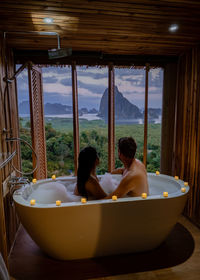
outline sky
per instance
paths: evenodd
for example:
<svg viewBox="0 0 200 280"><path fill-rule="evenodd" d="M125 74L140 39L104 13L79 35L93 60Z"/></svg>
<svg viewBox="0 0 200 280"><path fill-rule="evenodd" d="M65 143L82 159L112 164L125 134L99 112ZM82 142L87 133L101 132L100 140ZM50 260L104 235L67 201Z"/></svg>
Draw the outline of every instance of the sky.
<svg viewBox="0 0 200 280"><path fill-rule="evenodd" d="M98 111L101 98L108 85L108 68L99 68L95 67L77 66L78 97L79 108L85 107L88 109L96 108ZM48 67L46 68L42 68L44 103L58 103L72 106L71 67ZM141 69L115 68L115 84L120 92L132 103L140 108L144 108L145 88L145 70ZM148 104L150 108L162 108L162 95L163 73L163 69L159 68L149 70L149 93ZM18 102L27 101L29 96L28 91L28 81L27 70L25 70L17 77L18 97Z"/></svg>

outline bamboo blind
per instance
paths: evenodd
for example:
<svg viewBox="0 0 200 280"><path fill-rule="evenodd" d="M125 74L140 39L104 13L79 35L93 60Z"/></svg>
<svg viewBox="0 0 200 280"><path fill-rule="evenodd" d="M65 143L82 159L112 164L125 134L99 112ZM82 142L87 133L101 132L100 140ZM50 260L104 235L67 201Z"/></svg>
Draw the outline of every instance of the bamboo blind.
<svg viewBox="0 0 200 280"><path fill-rule="evenodd" d="M200 47L195 47L189 52L180 57L178 67L177 97L176 106L175 140L174 153L174 175L179 175L181 179L189 182L190 188L189 198L185 210L185 214L198 225L200 225L200 63Z"/></svg>
<svg viewBox="0 0 200 280"><path fill-rule="evenodd" d="M37 168L35 172L34 173L35 178L38 179L43 179L47 178L47 171L46 154L45 131L44 117L43 108L43 101L42 80L42 76L41 71L38 67L34 66L30 67L29 67L28 71L29 75L29 88L30 102L31 122L32 144L32 145L38 156L37 161ZM35 168L36 164L36 160L34 156L33 157L33 165Z"/></svg>

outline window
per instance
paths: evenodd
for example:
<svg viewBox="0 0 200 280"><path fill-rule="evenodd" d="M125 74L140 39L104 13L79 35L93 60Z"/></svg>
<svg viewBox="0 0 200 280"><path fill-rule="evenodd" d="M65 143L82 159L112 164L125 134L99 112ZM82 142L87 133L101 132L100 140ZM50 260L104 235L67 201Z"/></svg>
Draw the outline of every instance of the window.
<svg viewBox="0 0 200 280"><path fill-rule="evenodd" d="M49 67L45 68L42 68L44 105L45 125L46 145L47 163L47 167L48 177L50 177L54 174L57 176L69 175L74 173L73 140L73 120L72 97L72 88L71 67Z"/></svg>
<svg viewBox="0 0 200 280"><path fill-rule="evenodd" d="M90 145L96 148L100 158L100 163L97 170L97 174L104 174L108 169L108 132L107 117L104 113L108 107L108 70L106 67L102 68L82 66L82 67L77 66L78 95L79 117L79 125L80 149Z"/></svg>
<svg viewBox="0 0 200 280"><path fill-rule="evenodd" d="M124 137L132 137L136 140L137 146L137 152L136 157L143 161L144 130L144 113L145 91L145 69L123 68L115 68L115 129L115 133L116 145L115 150L116 160L115 158L116 167L122 166L122 164L118 158L117 143L119 138Z"/></svg>
<svg viewBox="0 0 200 280"><path fill-rule="evenodd" d="M63 67L53 67L42 68L43 84L44 109L48 178L54 174L58 176L76 174L77 162L73 160L78 154L79 150L89 145L96 147L100 157L100 163L97 173L102 174L109 170L112 160L116 157L113 163L117 167L122 166L118 158L117 146L117 142L120 137L131 136L136 140L138 147L136 157L143 161L145 152L147 166L147 170L151 172L159 170L160 162L161 125L162 105L163 71L161 68L150 68L149 71L144 67L139 68L117 67L112 68L105 66L100 68L96 67L80 66L73 65L73 67L69 66ZM18 78L18 92L20 123L21 125L20 130L30 138L30 115L29 111L27 71L24 70ZM109 121L109 88L111 92L114 84L115 112L114 120ZM116 154L108 153L109 145L114 145ZM74 127L77 127L78 138L78 142L74 141ZM115 128L114 132L115 136L113 140L109 133L112 128ZM74 108L74 97L77 93L78 98L76 106ZM78 110L77 115L73 113L73 109ZM145 151L145 141L147 146ZM145 118L145 111L147 114Z"/></svg>

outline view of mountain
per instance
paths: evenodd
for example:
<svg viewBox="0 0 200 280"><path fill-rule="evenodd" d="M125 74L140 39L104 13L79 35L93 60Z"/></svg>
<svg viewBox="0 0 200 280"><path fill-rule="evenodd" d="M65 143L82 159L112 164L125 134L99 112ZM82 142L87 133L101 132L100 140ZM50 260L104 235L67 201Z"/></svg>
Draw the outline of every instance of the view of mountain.
<svg viewBox="0 0 200 280"><path fill-rule="evenodd" d="M122 93L119 91L117 86L115 86L115 117L116 121L121 120L141 119L144 117L144 113L135 105L131 103L128 99L124 97ZM108 118L108 87L104 92L100 102L99 110L98 112L95 108L91 109L87 109L86 107L79 109L79 116L82 116L84 114L97 114L97 116L105 120L109 119ZM72 114L72 106L67 105L63 105L59 103L46 103L44 106L44 111L45 115L57 115ZM148 115L149 119L158 119L161 114L161 108L148 108ZM19 104L19 114L30 114L29 101L24 101Z"/></svg>
<svg viewBox="0 0 200 280"><path fill-rule="evenodd" d="M142 114L137 106L128 101L118 89L116 85L115 87L115 116L116 120L121 119L138 119L143 117L143 114ZM101 100L100 105L98 116L102 117L102 118L107 120L108 116L108 88L107 88L104 93Z"/></svg>
<svg viewBox="0 0 200 280"><path fill-rule="evenodd" d="M71 114L73 113L72 108L72 106L67 105L63 105L59 103L46 103L44 106L44 114L47 115L56 115ZM30 110L29 103L28 101L24 101L19 104L19 114L30 114ZM79 114L80 116L84 114L96 114L99 112L94 108L89 110L86 108L82 108L79 110Z"/></svg>

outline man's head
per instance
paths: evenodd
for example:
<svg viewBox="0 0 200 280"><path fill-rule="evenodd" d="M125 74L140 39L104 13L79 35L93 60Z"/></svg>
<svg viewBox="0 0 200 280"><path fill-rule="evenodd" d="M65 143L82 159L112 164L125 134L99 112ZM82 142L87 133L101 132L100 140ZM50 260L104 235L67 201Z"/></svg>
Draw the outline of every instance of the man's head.
<svg viewBox="0 0 200 280"><path fill-rule="evenodd" d="M118 145L119 157L121 160L121 156L119 155L123 155L125 158L129 159L133 159L135 156L136 151L137 147L137 145L135 141L132 137L123 137L118 140Z"/></svg>

